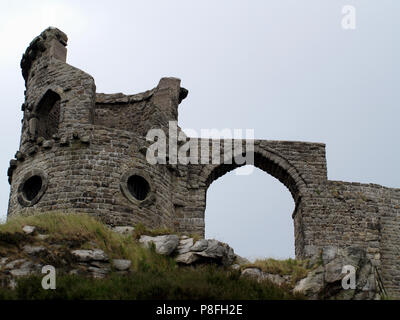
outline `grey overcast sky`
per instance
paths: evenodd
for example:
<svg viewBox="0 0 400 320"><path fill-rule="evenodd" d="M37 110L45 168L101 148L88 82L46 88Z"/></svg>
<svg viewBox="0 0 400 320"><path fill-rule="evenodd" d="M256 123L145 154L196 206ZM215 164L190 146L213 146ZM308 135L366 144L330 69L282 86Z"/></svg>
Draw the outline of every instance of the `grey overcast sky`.
<svg viewBox="0 0 400 320"><path fill-rule="evenodd" d="M390 187L400 187L399 112L400 90L400 0L252 0L186 1L182 0L110 1L76 1L2 0L0 15L0 92L1 109L0 126L1 157L0 162L0 218L6 218L9 189L6 175L9 161L18 149L20 136L24 85L19 66L21 56L31 40L48 26L58 27L69 36L67 62L91 74L95 79L98 92L131 94L154 88L162 76L181 77L183 86L189 90L189 96L180 106L179 122L182 127L199 131L203 128L255 129L255 138L278 140L295 140L327 143L328 179L375 183ZM206 236L229 242L238 254L252 258L266 256L282 258L295 256L292 214L294 203L288 190L277 180L257 169L249 176L225 175L212 184L207 194ZM343 5L353 5L356 9L356 30L344 30L341 25Z"/></svg>

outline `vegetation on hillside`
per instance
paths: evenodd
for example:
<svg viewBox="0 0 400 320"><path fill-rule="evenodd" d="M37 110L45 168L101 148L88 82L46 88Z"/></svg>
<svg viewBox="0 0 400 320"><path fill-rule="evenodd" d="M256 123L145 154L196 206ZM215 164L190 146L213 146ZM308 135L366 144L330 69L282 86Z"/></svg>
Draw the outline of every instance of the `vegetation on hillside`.
<svg viewBox="0 0 400 320"><path fill-rule="evenodd" d="M57 273L57 290L45 290L41 288L41 275L22 277L18 279L16 289L0 288L0 299L297 299L303 297L293 295L287 288L279 287L268 281L261 282L240 276L240 270L234 270L215 265L188 267L178 266L173 258L157 254L153 248L149 250L140 246L136 240L141 234L166 234L168 230L149 231L142 226L138 226L134 235L122 235L113 231L101 222L92 217L82 214L45 213L33 216L12 218L5 224L0 226L0 258L15 254L24 243L35 244L46 246L58 244L68 248L91 248L96 247L103 250L110 258L127 259L132 261L131 269L129 274L123 275L113 272L104 279L95 279L81 275L73 275ZM23 234L22 229L25 225L36 226L37 233L49 235L46 239L42 240L36 236ZM288 269L296 272L297 268Z"/></svg>
<svg viewBox="0 0 400 320"><path fill-rule="evenodd" d="M306 277L308 272L313 268L308 268L309 260L298 260L289 258L285 260L278 260L270 258L266 259L257 259L255 262L243 265L242 269L246 268L255 267L260 269L261 271L272 274L277 274L282 276L289 275L291 276L291 281L292 285L296 284L300 280Z"/></svg>
<svg viewBox="0 0 400 320"><path fill-rule="evenodd" d="M0 299L21 299L25 300L34 299L91 299L128 299L171 300L200 299L223 300L234 300L238 299L249 300L276 300L302 298L298 296L294 296L286 290L267 281L260 283L254 280L241 277L239 271L229 271L213 266L167 270L159 270L155 267L143 265L144 269L134 272L129 275L123 275L113 274L104 279L96 279L73 275L63 275L57 277L57 290L45 290L41 288L41 276L32 276L19 279L16 290L0 289Z"/></svg>

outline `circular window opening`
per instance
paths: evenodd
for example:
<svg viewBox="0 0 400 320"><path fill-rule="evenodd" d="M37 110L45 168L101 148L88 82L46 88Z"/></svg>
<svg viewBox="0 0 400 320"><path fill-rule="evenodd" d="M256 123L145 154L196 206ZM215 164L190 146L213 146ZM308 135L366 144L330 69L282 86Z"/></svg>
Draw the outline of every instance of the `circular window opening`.
<svg viewBox="0 0 400 320"><path fill-rule="evenodd" d="M35 205L40 199L46 191L48 182L47 176L43 170L33 169L25 175L18 187L17 193L18 200L21 205L26 207Z"/></svg>
<svg viewBox="0 0 400 320"><path fill-rule="evenodd" d="M128 179L127 183L128 189L132 196L138 200L140 201L144 200L147 196L150 190L150 186L146 179L140 176L136 175L131 175Z"/></svg>
<svg viewBox="0 0 400 320"><path fill-rule="evenodd" d="M25 182L23 185L22 191L23 195L26 199L26 200L31 201L38 195L42 187L43 182L41 177L36 175L31 177L27 180Z"/></svg>

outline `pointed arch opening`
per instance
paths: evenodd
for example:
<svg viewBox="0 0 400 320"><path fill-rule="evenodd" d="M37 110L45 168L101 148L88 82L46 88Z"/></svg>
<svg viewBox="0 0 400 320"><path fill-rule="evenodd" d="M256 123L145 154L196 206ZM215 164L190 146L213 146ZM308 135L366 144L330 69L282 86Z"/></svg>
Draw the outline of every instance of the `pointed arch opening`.
<svg viewBox="0 0 400 320"><path fill-rule="evenodd" d="M301 212L302 195L306 186L305 181L291 164L277 154L266 150L257 150L254 154L254 169L253 174L246 176L238 176L231 172L241 166L234 164L223 164L207 167L203 173L206 178L206 196L205 227L206 237L215 237L220 236L220 240L235 244L237 238L243 242L243 246L239 245L238 253L251 258L272 256L278 258L295 257L296 247L301 247L302 243L301 219L294 218ZM270 250L271 245L275 246L278 250ZM252 250L251 245L255 246L258 250Z"/></svg>
<svg viewBox="0 0 400 320"><path fill-rule="evenodd" d="M60 118L60 96L52 90L48 90L44 95L38 104L35 111L37 119L38 119L37 132L38 137L42 137L47 140L51 139L54 134L57 134L59 128Z"/></svg>
<svg viewBox="0 0 400 320"><path fill-rule="evenodd" d="M232 246L237 254L248 259L267 258L287 259L295 257L295 243L294 222L291 214L294 210L295 203L291 194L286 187L270 175L258 168L253 166L253 172L249 175L237 175L235 170L227 173L212 183L207 191L207 202L205 214L205 238L215 238Z"/></svg>

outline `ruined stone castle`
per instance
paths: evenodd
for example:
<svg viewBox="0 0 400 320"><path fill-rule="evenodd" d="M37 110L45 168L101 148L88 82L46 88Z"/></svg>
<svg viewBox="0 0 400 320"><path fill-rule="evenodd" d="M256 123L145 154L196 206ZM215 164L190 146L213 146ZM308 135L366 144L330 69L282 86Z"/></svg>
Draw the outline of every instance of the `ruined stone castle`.
<svg viewBox="0 0 400 320"><path fill-rule="evenodd" d="M150 142L146 140L146 133L153 128L167 129L169 121L178 121L178 105L187 95L188 91L180 86L180 79L163 77L155 88L135 95L97 93L94 79L88 74L66 63L67 36L58 29L48 28L32 41L22 58L21 67L26 86L20 146L10 164L8 174L11 187L8 216L54 211L90 213L111 225L134 225L140 222L149 227L166 227L182 232L204 234L204 216L207 190L212 182L239 165L233 164L167 164L150 164L146 159L146 152ZM293 213L296 257L305 259L324 247L344 247L356 245L365 249L375 265L379 267L387 290L393 294L400 294L400 189L387 188L379 185L334 181L328 180L325 147L323 143L254 140L254 165L277 179L287 187L293 196L295 208ZM213 144L212 140L199 138L199 144Z"/></svg>

